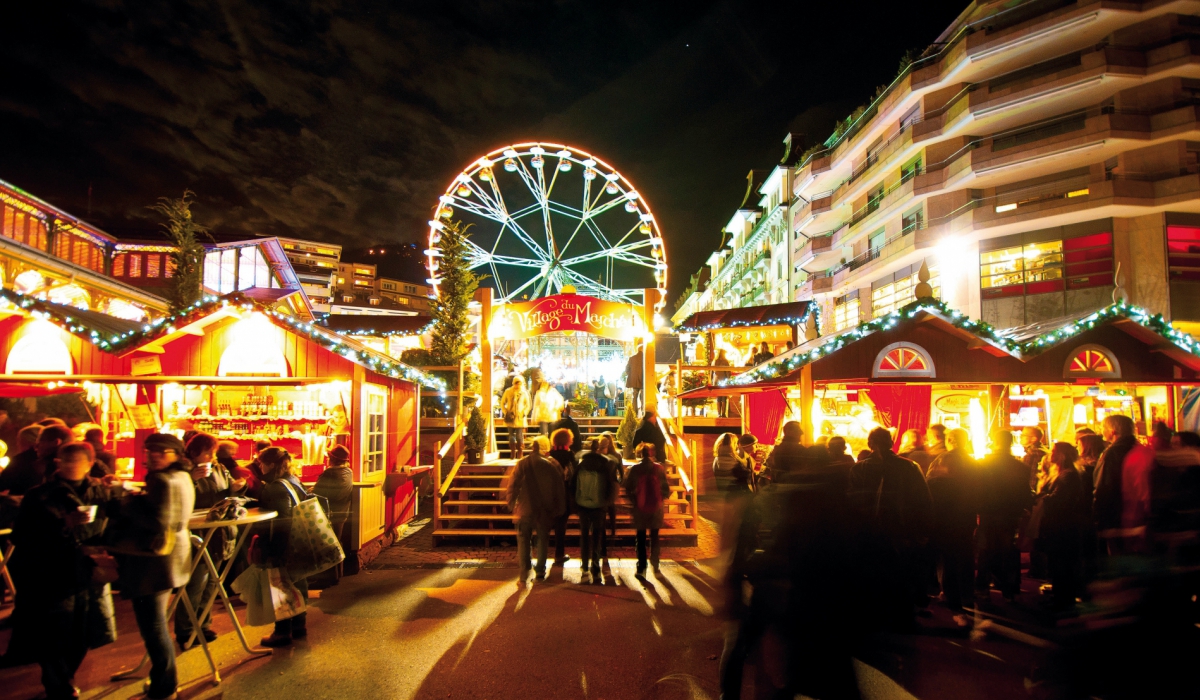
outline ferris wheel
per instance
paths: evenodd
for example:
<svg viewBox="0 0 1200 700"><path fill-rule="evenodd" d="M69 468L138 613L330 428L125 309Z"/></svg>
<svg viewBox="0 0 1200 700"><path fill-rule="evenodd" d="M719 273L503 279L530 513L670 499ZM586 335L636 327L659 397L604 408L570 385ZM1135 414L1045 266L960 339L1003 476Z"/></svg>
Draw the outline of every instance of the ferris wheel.
<svg viewBox="0 0 1200 700"><path fill-rule="evenodd" d="M628 180L607 163L584 151L557 144L534 142L511 145L488 153L457 175L441 198L430 223L427 265L435 292L438 283L439 243L444 222L454 218L469 226L468 260L471 267L490 277L484 284L495 288L498 302L507 303L554 294L571 285L578 293L608 300L641 304L646 289L657 289L656 311L665 304L667 263L661 233L647 203Z"/></svg>

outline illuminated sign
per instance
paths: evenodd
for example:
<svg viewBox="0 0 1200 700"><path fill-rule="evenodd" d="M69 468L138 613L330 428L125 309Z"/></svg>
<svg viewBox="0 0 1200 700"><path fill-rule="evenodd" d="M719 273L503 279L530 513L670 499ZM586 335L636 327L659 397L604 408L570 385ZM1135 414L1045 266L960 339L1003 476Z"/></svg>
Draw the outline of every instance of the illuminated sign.
<svg viewBox="0 0 1200 700"><path fill-rule="evenodd" d="M579 331L620 341L630 341L646 335L646 327L638 306L603 300L591 297L567 293L499 306L493 314L489 328L489 336L496 339L523 339L552 332Z"/></svg>

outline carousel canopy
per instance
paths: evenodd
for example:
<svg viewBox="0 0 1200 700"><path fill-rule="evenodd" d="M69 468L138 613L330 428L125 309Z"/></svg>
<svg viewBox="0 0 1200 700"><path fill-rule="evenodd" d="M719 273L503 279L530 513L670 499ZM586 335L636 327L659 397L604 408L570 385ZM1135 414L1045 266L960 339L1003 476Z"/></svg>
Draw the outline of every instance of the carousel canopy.
<svg viewBox="0 0 1200 700"><path fill-rule="evenodd" d="M675 328L680 332L700 332L717 329L785 325L793 326L806 322L809 314L817 309L812 301L793 302L713 311L698 312L690 316Z"/></svg>

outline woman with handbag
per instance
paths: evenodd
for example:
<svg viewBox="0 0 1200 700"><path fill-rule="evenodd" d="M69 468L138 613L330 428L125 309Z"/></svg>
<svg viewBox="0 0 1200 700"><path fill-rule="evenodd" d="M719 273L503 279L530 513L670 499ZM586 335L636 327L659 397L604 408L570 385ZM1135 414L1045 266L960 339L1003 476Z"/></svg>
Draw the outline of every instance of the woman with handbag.
<svg viewBox="0 0 1200 700"><path fill-rule="evenodd" d="M259 453L258 460L262 468L263 482L260 504L263 509L277 511L277 517L256 526L262 549L251 553L252 561L260 557L263 568L276 568L286 571L288 567L289 539L291 535L292 511L305 497L305 489L292 471L292 461L289 451L278 447L270 447ZM307 636L306 613L302 612L294 617L276 620L273 633L260 641L261 645L270 648L289 646L293 639L302 639ZM307 602L308 586L306 577L291 578L291 582Z"/></svg>
<svg viewBox="0 0 1200 700"><path fill-rule="evenodd" d="M510 453L513 460L520 460L523 456L525 422L530 410L531 401L530 396L524 385L524 378L520 375L515 375L512 384L502 395L501 408L504 422L507 428Z"/></svg>

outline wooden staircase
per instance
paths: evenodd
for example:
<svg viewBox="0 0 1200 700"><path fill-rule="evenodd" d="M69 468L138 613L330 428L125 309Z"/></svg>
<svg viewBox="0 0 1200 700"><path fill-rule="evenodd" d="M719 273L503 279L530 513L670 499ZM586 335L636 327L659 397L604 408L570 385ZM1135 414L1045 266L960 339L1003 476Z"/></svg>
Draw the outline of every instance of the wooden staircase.
<svg viewBox="0 0 1200 700"><path fill-rule="evenodd" d="M608 416L606 417L593 417L575 418L580 428L581 438L585 445L593 438L605 432L616 434L621 420L621 416ZM501 458L512 458L508 428L501 422L497 421L494 428L496 444ZM537 425L526 426L525 435L525 451L527 454L529 444L535 436L539 434Z"/></svg>

